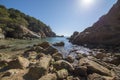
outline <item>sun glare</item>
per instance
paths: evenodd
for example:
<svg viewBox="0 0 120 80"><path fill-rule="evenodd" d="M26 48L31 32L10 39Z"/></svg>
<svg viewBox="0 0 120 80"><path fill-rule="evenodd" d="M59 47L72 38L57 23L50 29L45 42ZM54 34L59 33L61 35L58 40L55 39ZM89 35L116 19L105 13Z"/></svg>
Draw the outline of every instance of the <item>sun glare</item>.
<svg viewBox="0 0 120 80"><path fill-rule="evenodd" d="M90 5L94 3L94 0L81 0L81 3L85 5Z"/></svg>
<svg viewBox="0 0 120 80"><path fill-rule="evenodd" d="M95 0L78 0L78 3L79 7L85 8L89 8L93 6L95 2Z"/></svg>

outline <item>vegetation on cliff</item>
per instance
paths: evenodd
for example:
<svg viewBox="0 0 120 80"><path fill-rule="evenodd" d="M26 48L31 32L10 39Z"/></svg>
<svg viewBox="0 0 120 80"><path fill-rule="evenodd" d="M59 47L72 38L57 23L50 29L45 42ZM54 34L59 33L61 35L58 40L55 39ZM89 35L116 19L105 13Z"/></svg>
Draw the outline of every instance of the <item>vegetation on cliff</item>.
<svg viewBox="0 0 120 80"><path fill-rule="evenodd" d="M52 37L57 35L51 30L51 28L39 20L38 20L35 18L30 16L23 13L18 10L12 8L8 9L4 6L2 5L0 5L0 29L1 29L3 34L7 37L18 38L22 38L27 37L32 38L30 37L34 38L33 37L39 38L37 37Z"/></svg>

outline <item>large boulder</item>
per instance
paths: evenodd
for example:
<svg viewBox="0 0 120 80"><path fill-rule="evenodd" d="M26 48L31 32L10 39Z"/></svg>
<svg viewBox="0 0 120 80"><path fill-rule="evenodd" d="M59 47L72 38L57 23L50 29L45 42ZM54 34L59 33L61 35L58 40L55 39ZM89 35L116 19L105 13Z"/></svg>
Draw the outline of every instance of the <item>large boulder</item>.
<svg viewBox="0 0 120 80"><path fill-rule="evenodd" d="M65 59L67 61L71 63L75 62L74 61L74 59L72 55L68 55Z"/></svg>
<svg viewBox="0 0 120 80"><path fill-rule="evenodd" d="M78 60L79 60L84 57L84 55L80 53L76 55L78 56L74 57Z"/></svg>
<svg viewBox="0 0 120 80"><path fill-rule="evenodd" d="M24 80L24 77L23 77L27 72L28 70L15 69L11 69L4 72L1 72L0 75L0 80Z"/></svg>
<svg viewBox="0 0 120 80"><path fill-rule="evenodd" d="M76 44L81 45L87 44L90 48L90 46L92 47L96 46L103 47L107 45L107 47L111 46L113 47L119 45L120 45L120 13L119 15L120 11L120 0L117 0L117 3L114 5L113 6L108 13L109 14L107 14L103 16L94 24L93 25L93 26L86 29L82 32L76 36L72 35L75 37L71 40L70 40L71 42Z"/></svg>
<svg viewBox="0 0 120 80"><path fill-rule="evenodd" d="M112 59L106 62L108 62L116 65L120 65L120 54L119 53L117 54L118 53L114 54L112 58L110 58Z"/></svg>
<svg viewBox="0 0 120 80"><path fill-rule="evenodd" d="M78 65L81 66L87 66L87 71L89 74L93 73L97 73L102 75L111 76L112 76L111 73L111 71L105 67L93 61L88 59L89 58L82 58L81 60L80 58Z"/></svg>
<svg viewBox="0 0 120 80"><path fill-rule="evenodd" d="M63 42L57 42L59 43L54 43L53 46L64 46L66 44Z"/></svg>
<svg viewBox="0 0 120 80"><path fill-rule="evenodd" d="M51 46L49 42L42 42L42 43L35 45L37 46L41 46L43 48L49 48L47 47Z"/></svg>
<svg viewBox="0 0 120 80"><path fill-rule="evenodd" d="M34 46L29 50L25 52L32 51L34 51L38 53L44 52L45 49L40 46Z"/></svg>
<svg viewBox="0 0 120 80"><path fill-rule="evenodd" d="M26 78L31 77L32 80L36 80L40 78L42 76L46 74L47 74L49 67L51 59L52 59L51 56L43 56L45 57L41 57L39 62L35 65L30 68L28 73L26 74Z"/></svg>
<svg viewBox="0 0 120 80"><path fill-rule="evenodd" d="M57 52L58 52L58 50L52 46L47 42L45 42L35 45L29 50L27 51L37 51L35 52L40 53L51 54L51 55Z"/></svg>
<svg viewBox="0 0 120 80"><path fill-rule="evenodd" d="M23 55L25 58L32 59L30 58L35 59L37 56L37 52L33 51L28 51L23 54Z"/></svg>
<svg viewBox="0 0 120 80"><path fill-rule="evenodd" d="M75 31L73 34L74 35L70 35L72 36L68 39L72 42L72 40L73 40L78 36L79 32Z"/></svg>
<svg viewBox="0 0 120 80"><path fill-rule="evenodd" d="M52 59L52 58L49 54L48 56L44 56L40 58L40 60L37 64L38 66L46 70L49 68L50 63Z"/></svg>
<svg viewBox="0 0 120 80"><path fill-rule="evenodd" d="M74 67L72 66L73 65L68 62L64 60L58 60L60 61L56 61L53 65L56 70L65 69L67 69L69 71L73 71L74 69Z"/></svg>
<svg viewBox="0 0 120 80"><path fill-rule="evenodd" d="M79 66L75 67L75 70L73 71L73 75L85 77L87 76L87 67L85 66Z"/></svg>
<svg viewBox="0 0 120 80"><path fill-rule="evenodd" d="M62 69L62 70L57 71L57 75L58 79L63 79L67 78L68 74L68 71L66 69Z"/></svg>
<svg viewBox="0 0 120 80"><path fill-rule="evenodd" d="M8 67L11 69L23 69L28 67L29 65L29 60L23 57L18 56L17 59L13 60L8 63Z"/></svg>
<svg viewBox="0 0 120 80"><path fill-rule="evenodd" d="M52 56L55 61L62 60L63 59L63 55L62 54L57 52L58 53L54 53Z"/></svg>
<svg viewBox="0 0 120 80"><path fill-rule="evenodd" d="M59 51L55 48L51 46L50 46L44 50L44 53L47 54L51 54L51 55L58 52Z"/></svg>

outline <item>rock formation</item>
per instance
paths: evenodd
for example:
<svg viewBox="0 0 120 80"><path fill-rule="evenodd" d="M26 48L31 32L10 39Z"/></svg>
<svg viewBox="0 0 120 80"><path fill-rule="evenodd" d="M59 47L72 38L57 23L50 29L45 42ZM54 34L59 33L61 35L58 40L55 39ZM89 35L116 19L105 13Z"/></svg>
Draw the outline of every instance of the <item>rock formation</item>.
<svg viewBox="0 0 120 80"><path fill-rule="evenodd" d="M114 5L113 6L107 14L103 16L94 24L93 25L93 26L86 29L82 32L78 34L75 35L75 34L71 37L70 41L73 43L80 45L85 45L83 44L91 45L95 45L103 47L101 46L103 45L112 46L116 46L120 45L120 0L118 0L116 4Z"/></svg>
<svg viewBox="0 0 120 80"><path fill-rule="evenodd" d="M51 48L51 52L53 50L53 52L49 54L49 52L47 48L51 47L53 47L54 48L52 45L47 42L45 42L31 47L31 49L28 49L28 50L13 57L4 57L9 54L1 53L0 56L0 80L120 80L120 61L119 63L120 56L119 54L107 53L100 53L105 55L100 55L103 57L101 58L97 56L99 56L97 53L92 55L86 55L84 58L84 54L78 54L74 57L73 57L71 62L71 58L67 58L71 56L69 56L65 58L62 55L62 53L58 53L58 51L54 52L55 49L54 50ZM79 55L82 55L82 57L78 59L78 58L75 57ZM113 62L114 61L119 62L117 64ZM117 57L118 59L118 60L116 59ZM40 47L42 48L37 48Z"/></svg>

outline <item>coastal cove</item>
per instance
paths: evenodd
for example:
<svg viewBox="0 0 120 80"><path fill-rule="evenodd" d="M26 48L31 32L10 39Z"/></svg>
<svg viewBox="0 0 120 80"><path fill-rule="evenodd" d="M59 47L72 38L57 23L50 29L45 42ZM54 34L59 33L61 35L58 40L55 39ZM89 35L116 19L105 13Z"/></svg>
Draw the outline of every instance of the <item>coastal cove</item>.
<svg viewBox="0 0 120 80"><path fill-rule="evenodd" d="M69 40L65 37L47 37L49 38L34 39L29 40L17 39L6 39L0 40L0 45L1 47L0 52L3 53L1 52L5 53L17 51L21 51L27 48L29 48L36 44L44 42L48 42L52 44L60 42L64 42L66 44L63 46L54 46L57 50L65 56L69 55L71 51L75 51L75 50L80 53L86 54L90 54L88 53L92 51L91 50L82 46L73 45L73 44L69 42ZM5 46L9 48L2 48L2 46ZM73 56L74 54L73 52L73 54L71 53Z"/></svg>
<svg viewBox="0 0 120 80"><path fill-rule="evenodd" d="M41 0L29 1L29 4L26 4L26 0L20 0L20 2L15 0L1 0L0 3L0 80L120 80L120 0L80 0ZM11 2L14 1L14 4Z"/></svg>

